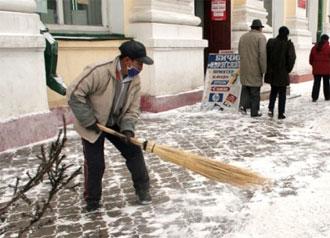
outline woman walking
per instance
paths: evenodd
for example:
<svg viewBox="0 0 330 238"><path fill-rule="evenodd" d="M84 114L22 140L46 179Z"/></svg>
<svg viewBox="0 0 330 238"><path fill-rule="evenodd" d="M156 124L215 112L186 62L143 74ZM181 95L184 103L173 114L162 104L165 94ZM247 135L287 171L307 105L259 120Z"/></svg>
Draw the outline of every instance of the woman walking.
<svg viewBox="0 0 330 238"><path fill-rule="evenodd" d="M295 61L296 57L295 50L293 43L288 39L289 29L285 26L279 27L279 33L277 37L268 40L266 48L267 48L267 70L265 76L265 82L271 84L271 93L270 93L268 109L269 109L268 115L273 118L274 112L275 102L278 94L279 95L278 112L278 119L285 119L286 88L290 82L289 78L289 74L293 68Z"/></svg>
<svg viewBox="0 0 330 238"><path fill-rule="evenodd" d="M325 34L324 33L321 37L320 41L311 49L309 61L312 66L313 70L314 82L312 92L312 101L315 102L318 100L320 88L321 79L323 78L323 91L325 100L330 100L329 75L330 77L330 53L329 40L329 36Z"/></svg>

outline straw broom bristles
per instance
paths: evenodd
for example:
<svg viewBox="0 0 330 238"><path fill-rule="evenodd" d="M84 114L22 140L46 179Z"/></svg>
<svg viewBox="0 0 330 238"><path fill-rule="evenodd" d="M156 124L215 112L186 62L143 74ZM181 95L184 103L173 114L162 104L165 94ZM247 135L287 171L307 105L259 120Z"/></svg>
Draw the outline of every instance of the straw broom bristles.
<svg viewBox="0 0 330 238"><path fill-rule="evenodd" d="M214 180L227 183L238 186L257 185L262 185L266 183L266 179L257 174L250 171L239 168L219 161L208 159L208 158L178 149L172 148L168 146L164 145L157 145L153 146L153 142L148 142L147 146L146 151L151 152L157 155L164 160L174 163L197 173ZM153 147L153 150L150 149Z"/></svg>
<svg viewBox="0 0 330 238"><path fill-rule="evenodd" d="M132 137L131 142L142 147L146 151L158 155L162 159L174 163L197 173L213 180L226 183L237 186L265 185L268 182L267 179L251 171L244 169L218 161L209 159L205 157L198 155L185 151L164 145L159 145L152 141L146 141L142 142L138 139ZM99 128L103 131L120 137L124 137L124 135L98 124Z"/></svg>

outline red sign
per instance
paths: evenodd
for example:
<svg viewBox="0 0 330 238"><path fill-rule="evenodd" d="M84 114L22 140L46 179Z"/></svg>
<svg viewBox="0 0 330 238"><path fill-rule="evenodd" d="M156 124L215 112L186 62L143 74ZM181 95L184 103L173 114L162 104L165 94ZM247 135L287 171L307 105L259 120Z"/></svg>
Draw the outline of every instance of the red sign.
<svg viewBox="0 0 330 238"><path fill-rule="evenodd" d="M230 89L230 87L215 86L212 86L211 89L212 92L228 92Z"/></svg>
<svg viewBox="0 0 330 238"><path fill-rule="evenodd" d="M226 14L227 16L226 9L226 0L212 0L211 3L211 19L214 21L225 21L226 19Z"/></svg>
<svg viewBox="0 0 330 238"><path fill-rule="evenodd" d="M306 9L307 0L298 0L298 7L301 8Z"/></svg>
<svg viewBox="0 0 330 238"><path fill-rule="evenodd" d="M229 93L225 101L227 101L231 103L232 105L236 100L238 98L234 95L230 93Z"/></svg>

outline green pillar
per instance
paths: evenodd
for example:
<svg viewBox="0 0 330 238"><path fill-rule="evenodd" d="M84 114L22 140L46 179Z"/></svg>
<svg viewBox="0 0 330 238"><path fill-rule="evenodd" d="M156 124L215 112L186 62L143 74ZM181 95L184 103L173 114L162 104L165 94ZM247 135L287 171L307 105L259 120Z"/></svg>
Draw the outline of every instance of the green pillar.
<svg viewBox="0 0 330 238"><path fill-rule="evenodd" d="M321 36L323 31L323 0L318 0L318 18L317 35L317 42L319 42Z"/></svg>

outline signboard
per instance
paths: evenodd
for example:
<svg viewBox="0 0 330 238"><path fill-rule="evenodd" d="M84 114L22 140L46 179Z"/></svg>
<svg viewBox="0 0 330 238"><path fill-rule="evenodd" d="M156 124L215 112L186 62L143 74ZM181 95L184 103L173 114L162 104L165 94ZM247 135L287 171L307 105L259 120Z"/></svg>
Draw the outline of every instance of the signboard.
<svg viewBox="0 0 330 238"><path fill-rule="evenodd" d="M211 20L216 21L225 21L227 16L226 15L226 0L212 0L211 3Z"/></svg>
<svg viewBox="0 0 330 238"><path fill-rule="evenodd" d="M307 0L298 0L298 7L301 8L306 9Z"/></svg>
<svg viewBox="0 0 330 238"><path fill-rule="evenodd" d="M219 54L209 54L208 59L208 65L205 80L205 85L203 98L202 105L202 109L206 110L210 110L214 109L223 110L231 109L238 110L241 89L241 85L239 79L239 67L240 61L239 54L235 53L231 51L220 51Z"/></svg>

